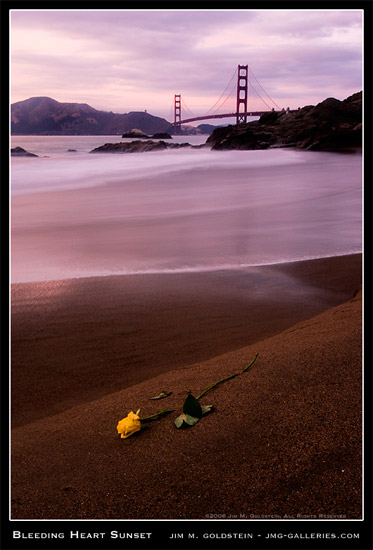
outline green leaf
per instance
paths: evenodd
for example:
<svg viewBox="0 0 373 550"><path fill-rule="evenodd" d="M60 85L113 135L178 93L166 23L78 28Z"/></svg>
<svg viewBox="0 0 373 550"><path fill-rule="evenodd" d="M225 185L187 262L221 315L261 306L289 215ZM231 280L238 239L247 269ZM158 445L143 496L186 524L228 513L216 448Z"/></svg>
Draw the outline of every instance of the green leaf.
<svg viewBox="0 0 373 550"><path fill-rule="evenodd" d="M150 400L157 400L165 398L173 394L171 393L173 392L168 392L164 390L162 390L162 392L158 395L154 397L150 398Z"/></svg>
<svg viewBox="0 0 373 550"><path fill-rule="evenodd" d="M202 409L200 404L196 398L193 395L189 394L186 399L183 406L183 413L199 419L202 415Z"/></svg>
<svg viewBox="0 0 373 550"><path fill-rule="evenodd" d="M195 425L200 419L184 413L183 413L177 417L174 421L175 426L179 429L182 428L186 428Z"/></svg>
<svg viewBox="0 0 373 550"><path fill-rule="evenodd" d="M186 415L184 414L182 414L178 416L174 421L175 426L179 429L183 427L186 427L187 425L185 422Z"/></svg>
<svg viewBox="0 0 373 550"><path fill-rule="evenodd" d="M192 426L196 424L200 419L201 418L197 418L187 414L185 416L185 422L190 426Z"/></svg>
<svg viewBox="0 0 373 550"><path fill-rule="evenodd" d="M214 406L212 405L202 405L202 415L209 414L207 413L211 412Z"/></svg>

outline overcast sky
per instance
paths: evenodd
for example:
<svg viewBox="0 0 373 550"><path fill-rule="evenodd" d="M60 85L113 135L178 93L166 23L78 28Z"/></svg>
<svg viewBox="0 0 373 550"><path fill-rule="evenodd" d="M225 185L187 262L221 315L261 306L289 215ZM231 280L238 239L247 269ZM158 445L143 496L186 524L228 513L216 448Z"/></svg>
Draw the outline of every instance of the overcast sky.
<svg viewBox="0 0 373 550"><path fill-rule="evenodd" d="M227 86L238 64L247 65L267 92L280 107L295 108L317 103L328 97L343 99L362 89L362 10L268 10L178 11L146 10L141 11L109 10L94 11L84 10L11 10L11 103L36 96L47 96L62 102L87 103L95 108L118 113L147 110L151 114L171 119L174 94L182 94L183 100L195 115L202 115L210 109ZM253 92L252 108L261 103Z"/></svg>

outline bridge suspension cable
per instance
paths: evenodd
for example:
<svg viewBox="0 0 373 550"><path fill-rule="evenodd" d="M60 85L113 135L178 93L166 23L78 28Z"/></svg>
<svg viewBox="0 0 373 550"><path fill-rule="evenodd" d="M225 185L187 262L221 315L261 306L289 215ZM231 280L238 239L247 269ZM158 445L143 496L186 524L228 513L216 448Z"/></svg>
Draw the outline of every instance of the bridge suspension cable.
<svg viewBox="0 0 373 550"><path fill-rule="evenodd" d="M181 97L181 101L182 105L192 116L193 118L195 115L189 108L186 104L184 99L182 98L184 97Z"/></svg>
<svg viewBox="0 0 373 550"><path fill-rule="evenodd" d="M280 110L282 109L279 106L271 97L262 86L250 68L249 71L250 75L254 78L257 83L273 104Z"/></svg>
<svg viewBox="0 0 373 550"><path fill-rule="evenodd" d="M174 100L171 104L170 109L169 116L168 120L172 120L174 113Z"/></svg>
<svg viewBox="0 0 373 550"><path fill-rule="evenodd" d="M255 88L250 82L249 84L250 88L254 91L261 101L270 109L271 109L271 107L261 96Z"/></svg>
<svg viewBox="0 0 373 550"><path fill-rule="evenodd" d="M238 69L236 68L228 84L223 92L219 98L215 103L205 114L206 115L210 113L220 101L224 95L231 84L233 80L236 76L237 72ZM216 109L215 111L219 110L225 102L227 100L225 100L223 104ZM230 97L230 96L232 92L231 92L228 97Z"/></svg>
<svg viewBox="0 0 373 550"><path fill-rule="evenodd" d="M217 113L219 110L223 109L222 108L228 100L232 98L233 94L236 95L236 83L234 83L229 94L225 99L221 105L213 112ZM233 110L235 111L235 107Z"/></svg>

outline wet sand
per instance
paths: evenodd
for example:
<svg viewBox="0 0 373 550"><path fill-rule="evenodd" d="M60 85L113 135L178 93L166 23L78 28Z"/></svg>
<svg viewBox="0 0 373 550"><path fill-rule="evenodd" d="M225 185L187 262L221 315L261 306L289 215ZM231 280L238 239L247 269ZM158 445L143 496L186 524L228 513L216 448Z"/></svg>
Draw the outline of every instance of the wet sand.
<svg viewBox="0 0 373 550"><path fill-rule="evenodd" d="M12 285L12 518L106 519L113 518L205 518L207 514L302 514L337 514L352 518L361 518L361 291L361 254L281 265L202 273L98 277ZM180 409L189 389L196 396L209 384L243 368L258 353L253 369L213 389L200 402L214 405L214 411L189 430L177 430L172 424L177 412L151 424L151 428L124 440L116 434L116 422L141 406L144 417L162 408ZM172 391L171 397L161 401L148 400L162 390Z"/></svg>

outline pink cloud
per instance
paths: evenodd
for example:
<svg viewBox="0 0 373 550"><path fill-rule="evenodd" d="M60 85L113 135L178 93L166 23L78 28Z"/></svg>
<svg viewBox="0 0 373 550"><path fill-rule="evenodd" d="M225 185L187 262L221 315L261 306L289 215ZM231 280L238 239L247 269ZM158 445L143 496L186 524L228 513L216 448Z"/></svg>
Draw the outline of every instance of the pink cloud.
<svg viewBox="0 0 373 550"><path fill-rule="evenodd" d="M147 109L154 114L169 118L174 93L182 93L191 109L195 100L200 109L201 97L206 99L205 112L211 107L224 89L238 64L248 64L270 95L294 108L309 103L316 103L329 96L344 98L362 88L361 11L323 10L309 12L290 10L264 11L238 10L212 11L119 11L100 10L52 11L16 10L11 15L12 49L11 84L13 102L37 95L46 95L61 101L87 102L96 108L122 112Z"/></svg>

